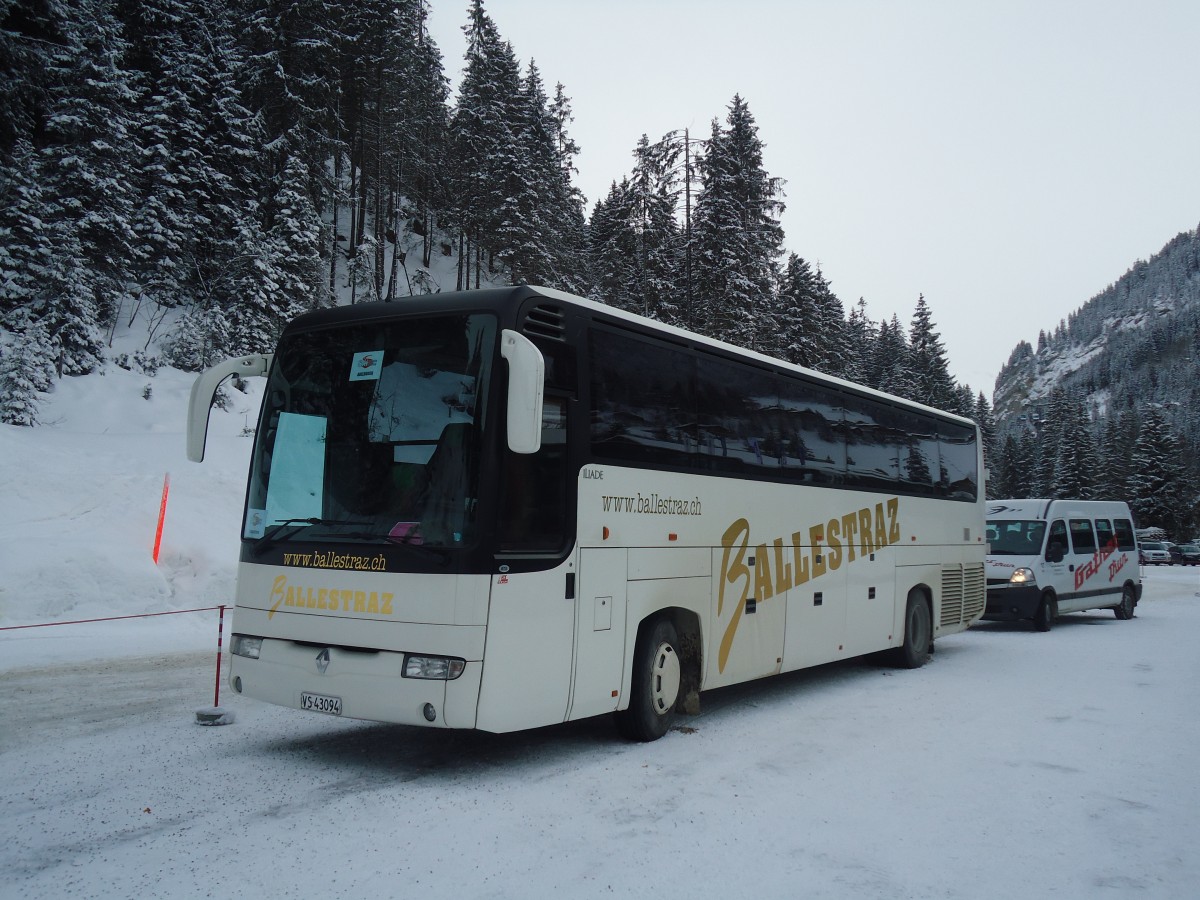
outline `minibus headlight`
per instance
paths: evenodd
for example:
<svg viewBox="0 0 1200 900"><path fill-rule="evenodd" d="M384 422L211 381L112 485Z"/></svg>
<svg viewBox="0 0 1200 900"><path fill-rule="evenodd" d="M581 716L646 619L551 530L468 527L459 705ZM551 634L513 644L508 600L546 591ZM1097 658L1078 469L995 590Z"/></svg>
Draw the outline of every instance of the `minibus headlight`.
<svg viewBox="0 0 1200 900"><path fill-rule="evenodd" d="M1034 573L1030 568L1022 567L1015 570L1009 580L1009 584L1024 584L1034 582Z"/></svg>
<svg viewBox="0 0 1200 900"><path fill-rule="evenodd" d="M231 654L251 659L259 659L264 638L254 637L238 634L234 634L231 639L230 650Z"/></svg>
<svg viewBox="0 0 1200 900"><path fill-rule="evenodd" d="M402 676L408 678L434 680L454 680L462 674L465 668L465 661L461 659L437 656L405 654Z"/></svg>

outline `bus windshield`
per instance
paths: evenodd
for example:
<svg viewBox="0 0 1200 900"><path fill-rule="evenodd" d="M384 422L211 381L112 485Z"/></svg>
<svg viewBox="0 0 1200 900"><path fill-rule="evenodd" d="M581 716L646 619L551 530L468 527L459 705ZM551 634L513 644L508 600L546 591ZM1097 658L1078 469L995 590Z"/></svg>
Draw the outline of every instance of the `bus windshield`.
<svg viewBox="0 0 1200 900"><path fill-rule="evenodd" d="M411 319L393 319L297 333L282 341L275 355L254 450L243 538L258 541L348 541L450 548L468 547L476 540L478 471L489 379L497 338L497 322L493 315L461 314Z"/></svg>
<svg viewBox="0 0 1200 900"><path fill-rule="evenodd" d="M1040 554L1046 526L1045 521L1031 520L1010 520L996 521L987 521L987 534L990 556L1010 555L1027 556Z"/></svg>

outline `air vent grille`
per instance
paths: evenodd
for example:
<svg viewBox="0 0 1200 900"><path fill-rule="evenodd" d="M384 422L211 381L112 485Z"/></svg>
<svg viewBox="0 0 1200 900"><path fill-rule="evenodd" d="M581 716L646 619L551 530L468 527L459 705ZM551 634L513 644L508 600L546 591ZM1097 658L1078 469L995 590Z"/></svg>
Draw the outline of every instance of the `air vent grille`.
<svg viewBox="0 0 1200 900"><path fill-rule="evenodd" d="M984 566L979 564L944 566L941 573L942 593L940 624L943 627L961 624L968 624L982 614L984 610L986 596Z"/></svg>
<svg viewBox="0 0 1200 900"><path fill-rule="evenodd" d="M549 305L540 305L532 308L527 312L523 326L524 333L530 336L542 337L561 342L565 342L565 322L563 313L561 308Z"/></svg>

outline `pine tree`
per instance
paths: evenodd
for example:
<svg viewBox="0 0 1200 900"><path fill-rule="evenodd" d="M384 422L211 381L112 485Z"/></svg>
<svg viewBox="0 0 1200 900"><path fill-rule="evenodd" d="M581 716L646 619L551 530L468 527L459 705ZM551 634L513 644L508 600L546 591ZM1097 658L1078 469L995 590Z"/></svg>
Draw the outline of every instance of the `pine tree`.
<svg viewBox="0 0 1200 900"><path fill-rule="evenodd" d="M495 24L484 10L482 0L473 0L468 10L466 63L451 124L455 164L455 215L468 251L460 257L459 287L469 287L474 264L474 284L479 287L485 250L493 254L519 243L520 213L516 202L525 179L516 124L521 121L519 67L510 44L502 41Z"/></svg>
<svg viewBox="0 0 1200 900"><path fill-rule="evenodd" d="M981 390L977 395L974 403L974 407L970 415L978 425L980 429L980 438L983 450L985 470L999 465L999 458L1000 446L997 440L996 424L991 405ZM992 485L990 480L987 485L988 493L988 499L995 499L999 495L991 493Z"/></svg>
<svg viewBox="0 0 1200 900"><path fill-rule="evenodd" d="M7 345L0 341L0 422L28 427L37 424L37 414L40 403L39 393L49 391L54 374L53 352L47 341L44 327L34 326L18 330L18 336ZM18 320L24 320L24 313L17 315Z"/></svg>
<svg viewBox="0 0 1200 900"><path fill-rule="evenodd" d="M1077 399L1069 402L1065 410L1066 415L1062 425L1056 450L1050 495L1057 499L1092 499L1096 497L1095 480L1098 469L1096 448L1087 414L1082 402Z"/></svg>
<svg viewBox="0 0 1200 900"><path fill-rule="evenodd" d="M557 232L560 223L559 209L566 198L561 183L562 170L557 150L557 135L547 107L548 102L539 70L532 60L520 85L518 138L523 163L520 178L514 179L516 216L507 226L498 255L509 265L514 283L551 284L557 280L558 261L554 251L563 236Z"/></svg>
<svg viewBox="0 0 1200 900"><path fill-rule="evenodd" d="M1098 492L1102 498L1127 501L1131 496L1130 480L1133 473L1132 459L1137 436L1137 424L1130 412L1110 414L1103 427L1098 450L1100 462Z"/></svg>
<svg viewBox="0 0 1200 900"><path fill-rule="evenodd" d="M829 374L845 377L850 365L851 343L843 305L832 289L831 285L818 267L815 276L816 304L818 315L819 338L817 342L817 355L814 368Z"/></svg>
<svg viewBox="0 0 1200 900"><path fill-rule="evenodd" d="M1038 483L1040 487L1039 496L1056 497L1055 486L1062 480L1055 472L1061 458L1068 459L1073 452L1069 447L1064 451L1064 444L1070 444L1074 437L1074 432L1079 426L1078 411L1081 407L1078 396L1062 387L1054 387L1051 391L1041 417L1037 422L1038 452Z"/></svg>
<svg viewBox="0 0 1200 900"><path fill-rule="evenodd" d="M870 349L870 361L868 367L866 384L879 390L910 399L918 399L913 393L913 382L909 376L908 362L909 350L902 326L894 313L891 322L881 322L876 333L874 345Z"/></svg>
<svg viewBox="0 0 1200 900"><path fill-rule="evenodd" d="M440 52L430 37L427 28L428 0L408 0L401 11L403 36L400 55L402 68L395 86L400 93L398 101L401 112L393 152L398 170L398 188L414 209L413 227L422 238L422 266L431 265L434 242L434 228L440 212L448 206L449 172L445 163L448 152L448 107L449 91Z"/></svg>
<svg viewBox="0 0 1200 900"><path fill-rule="evenodd" d="M608 195L596 203L588 230L589 264L593 286L588 295L594 299L621 309L640 311L642 297L633 293L638 282L635 265L636 235L631 224L633 207L628 179L619 185L613 181Z"/></svg>
<svg viewBox="0 0 1200 900"><path fill-rule="evenodd" d="M908 350L903 376L910 398L935 408L954 412L958 405L955 394L953 379L950 375L944 347L932 319L932 315L922 293L918 300L909 331Z"/></svg>
<svg viewBox="0 0 1200 900"><path fill-rule="evenodd" d="M778 326L781 339L780 356L793 363L815 369L824 355L820 344L823 320L823 311L819 305L816 275L807 261L792 252L789 256L778 290L777 307L779 311Z"/></svg>
<svg viewBox="0 0 1200 900"><path fill-rule="evenodd" d="M39 175L45 200L42 214L50 228L61 266L56 283L43 284L37 313L60 351L60 370L65 374L85 374L98 366L103 356L102 329L115 315L125 295L125 263L131 255L134 167L131 116L137 98L122 62L127 48L107 0L82 0L77 10L78 18L65 23L68 45L50 55L48 102L44 144L39 153Z"/></svg>
<svg viewBox="0 0 1200 900"><path fill-rule="evenodd" d="M714 119L710 139L701 164L702 190L697 203L694 229L697 324L706 334L752 348L772 334L773 288L777 282L783 235L777 218L783 210L781 179L769 177L762 165L762 145L756 124L744 100L736 94L730 105L725 129Z"/></svg>
<svg viewBox="0 0 1200 900"><path fill-rule="evenodd" d="M849 380L873 386L873 364L874 352L877 336L877 328L867 313L865 298L860 297L848 316L844 331L846 343L846 363L838 374Z"/></svg>
<svg viewBox="0 0 1200 900"><path fill-rule="evenodd" d="M28 140L22 138L16 143L6 164L5 178L0 179L0 324L18 332L18 318L23 323L43 288L53 277L55 253L51 224L44 219L45 200L40 179L40 163L36 151Z"/></svg>
<svg viewBox="0 0 1200 900"><path fill-rule="evenodd" d="M1000 445L994 460L990 465L992 476L988 481L987 499L996 499L1020 497L1028 495L1023 478L1022 457L1019 439L1011 433L1006 435Z"/></svg>
<svg viewBox="0 0 1200 900"><path fill-rule="evenodd" d="M1174 534L1180 526L1190 524L1191 504L1183 489L1185 481L1179 444L1158 407L1151 407L1144 414L1132 458L1133 470L1129 481L1132 492L1131 505L1140 527L1157 525Z"/></svg>
<svg viewBox="0 0 1200 900"><path fill-rule="evenodd" d="M634 152L635 166L628 184L628 206L634 243L635 291L640 297L640 314L665 322L679 325L685 316L681 287L681 233L674 214L680 185L680 160L685 149L678 135L669 135L653 145L643 133Z"/></svg>

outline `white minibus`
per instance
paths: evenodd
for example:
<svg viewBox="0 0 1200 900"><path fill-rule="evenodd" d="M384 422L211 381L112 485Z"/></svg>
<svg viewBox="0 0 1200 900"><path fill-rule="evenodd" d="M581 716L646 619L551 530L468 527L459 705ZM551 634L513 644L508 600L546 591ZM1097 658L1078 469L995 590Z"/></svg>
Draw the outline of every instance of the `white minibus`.
<svg viewBox="0 0 1200 900"><path fill-rule="evenodd" d="M1111 607L1118 619L1131 619L1142 592L1132 514L1125 502L1034 499L1012 499L992 501L987 507L987 593L984 620L1031 620L1038 631L1049 631L1058 614Z"/></svg>

